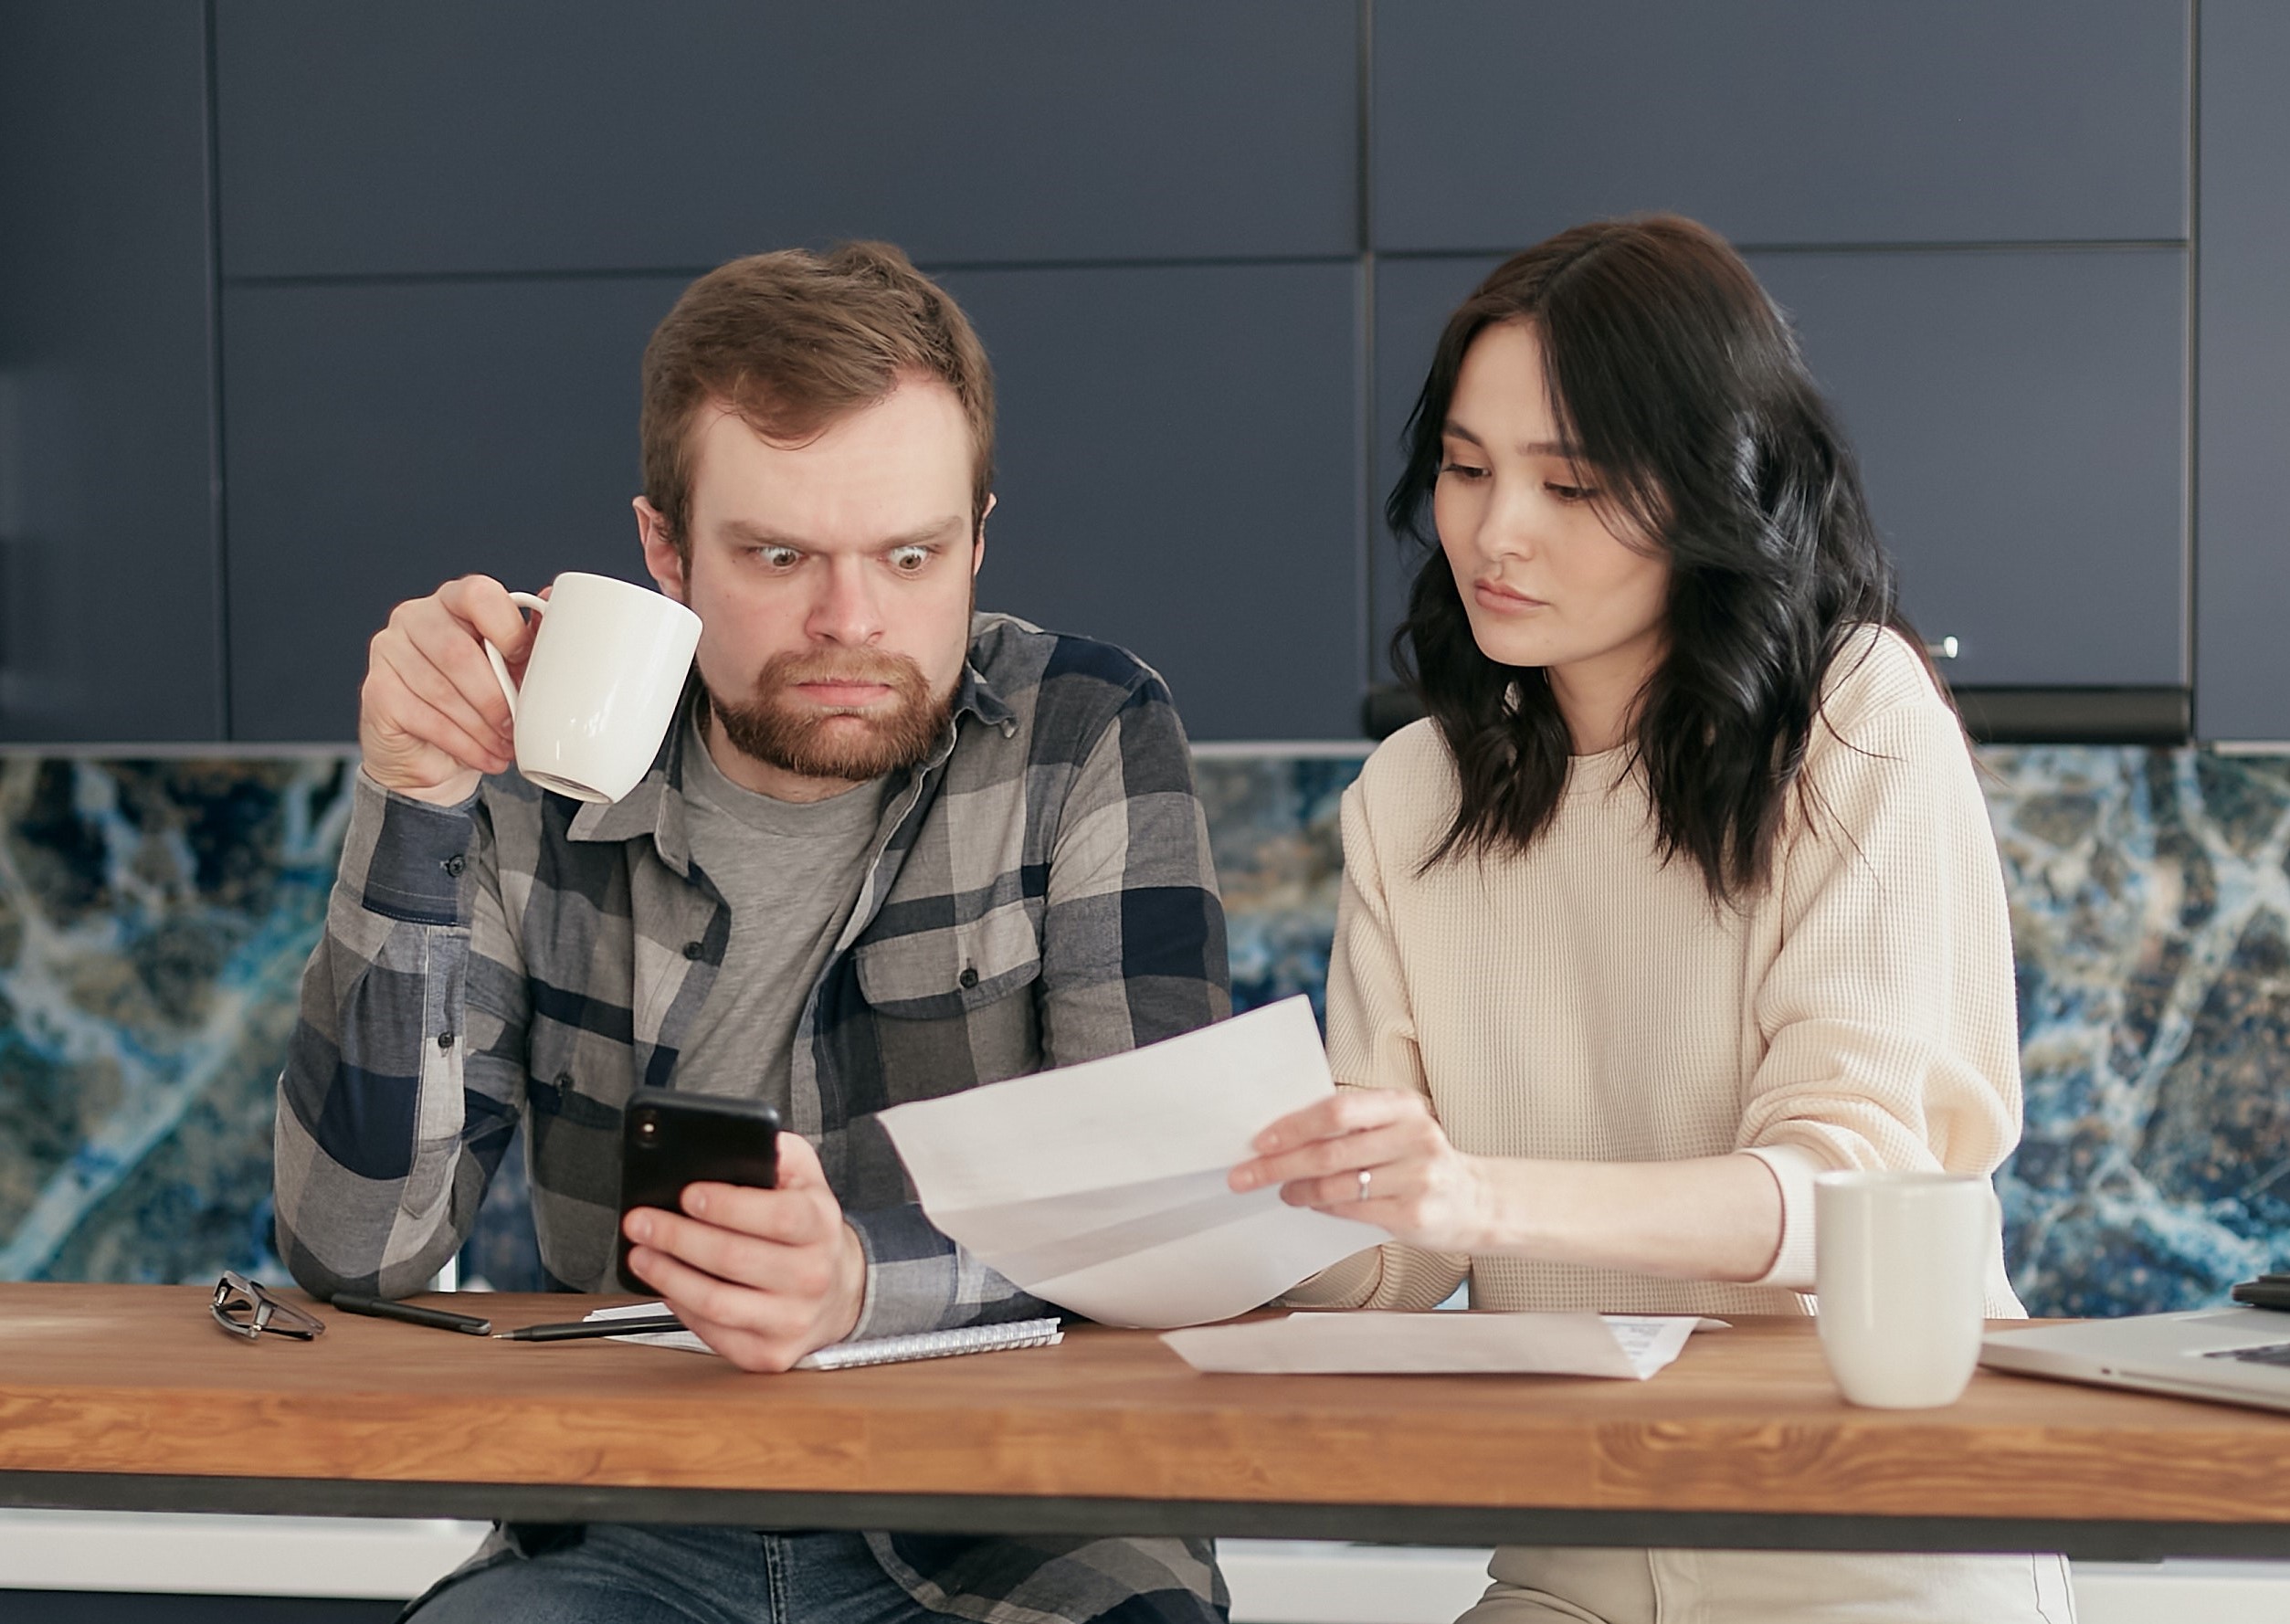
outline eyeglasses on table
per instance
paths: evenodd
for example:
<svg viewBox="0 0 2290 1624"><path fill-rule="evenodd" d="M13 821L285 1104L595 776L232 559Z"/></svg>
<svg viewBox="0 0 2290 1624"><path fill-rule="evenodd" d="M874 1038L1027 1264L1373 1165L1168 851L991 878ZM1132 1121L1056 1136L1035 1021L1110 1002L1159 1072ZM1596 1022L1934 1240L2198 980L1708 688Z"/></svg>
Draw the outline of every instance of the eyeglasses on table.
<svg viewBox="0 0 2290 1624"><path fill-rule="evenodd" d="M311 1313L272 1296L264 1287L235 1271L225 1271L216 1285L212 1303L212 1314L216 1323L230 1333L249 1341L258 1341L265 1332L307 1342L324 1333L325 1324Z"/></svg>

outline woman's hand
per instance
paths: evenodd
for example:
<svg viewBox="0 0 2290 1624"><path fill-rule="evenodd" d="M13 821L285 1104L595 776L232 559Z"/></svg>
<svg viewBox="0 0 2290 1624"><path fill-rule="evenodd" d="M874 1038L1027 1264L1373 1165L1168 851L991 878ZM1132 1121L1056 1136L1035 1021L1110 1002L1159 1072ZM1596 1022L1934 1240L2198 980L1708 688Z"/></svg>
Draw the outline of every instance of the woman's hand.
<svg viewBox="0 0 2290 1624"><path fill-rule="evenodd" d="M1279 1184L1284 1202L1377 1225L1409 1244L1442 1251L1486 1250L1493 1237L1491 1181L1483 1162L1455 1150L1420 1095L1394 1089L1346 1089L1272 1123L1251 1142L1257 1157L1235 1167L1228 1178L1231 1189L1244 1191Z"/></svg>

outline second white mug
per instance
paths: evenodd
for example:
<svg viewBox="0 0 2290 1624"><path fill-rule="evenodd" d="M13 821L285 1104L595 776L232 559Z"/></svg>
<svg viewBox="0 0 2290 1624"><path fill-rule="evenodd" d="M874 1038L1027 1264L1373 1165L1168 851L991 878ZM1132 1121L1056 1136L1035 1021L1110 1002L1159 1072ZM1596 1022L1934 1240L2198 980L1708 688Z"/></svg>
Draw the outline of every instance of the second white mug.
<svg viewBox="0 0 2290 1624"><path fill-rule="evenodd" d="M655 759L685 685L702 627L696 613L656 590L602 575L568 572L557 576L548 598L512 592L512 600L540 616L521 684L512 682L504 660L490 642L484 646L514 718L515 753L519 772L537 786L587 802L617 802L639 784Z"/></svg>
<svg viewBox="0 0 2290 1624"><path fill-rule="evenodd" d="M1819 1334L1829 1368L1848 1401L1873 1408L1910 1408L1953 1404L1969 1380L1979 1352L1989 1262L2000 1229L2000 1207L1987 1178L1935 1172L1859 1171L1821 1174L1815 1180L1816 1285Z"/></svg>

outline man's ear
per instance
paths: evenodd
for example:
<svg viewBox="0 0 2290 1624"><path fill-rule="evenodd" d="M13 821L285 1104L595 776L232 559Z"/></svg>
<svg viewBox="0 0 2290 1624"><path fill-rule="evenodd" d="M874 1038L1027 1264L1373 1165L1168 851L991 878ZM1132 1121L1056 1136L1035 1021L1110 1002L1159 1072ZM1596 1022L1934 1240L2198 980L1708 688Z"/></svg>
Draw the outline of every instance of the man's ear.
<svg viewBox="0 0 2290 1624"><path fill-rule="evenodd" d="M690 603L686 558L671 541L665 517L641 494L633 501L646 566L660 590L668 596L689 606Z"/></svg>
<svg viewBox="0 0 2290 1624"><path fill-rule="evenodd" d="M985 530L985 519L991 514L999 500L995 494L989 493L975 527L972 573L975 577L982 566L985 552L986 534Z"/></svg>

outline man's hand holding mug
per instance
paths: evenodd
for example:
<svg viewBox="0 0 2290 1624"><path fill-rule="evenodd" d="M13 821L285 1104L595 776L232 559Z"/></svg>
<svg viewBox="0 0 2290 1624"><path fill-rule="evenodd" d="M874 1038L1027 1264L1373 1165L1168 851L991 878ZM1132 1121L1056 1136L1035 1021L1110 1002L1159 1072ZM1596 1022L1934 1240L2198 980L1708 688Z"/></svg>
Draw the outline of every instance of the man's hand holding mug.
<svg viewBox="0 0 2290 1624"><path fill-rule="evenodd" d="M503 585L485 575L469 575L447 583L428 596L399 604L369 645L369 670L361 690L359 735L363 767L377 784L406 796L440 805L456 805L472 794L480 775L506 771L514 759L513 717L483 650L491 639L514 668L523 666L533 634Z"/></svg>
<svg viewBox="0 0 2290 1624"><path fill-rule="evenodd" d="M363 767L382 786L432 804L454 806L474 792L479 776L517 765L537 786L588 802L617 801L640 782L659 750L687 677L701 628L697 615L659 592L607 577L567 572L540 595L513 594L490 576L470 575L448 583L431 596L400 605L370 646L369 670L361 692L360 740Z"/></svg>

